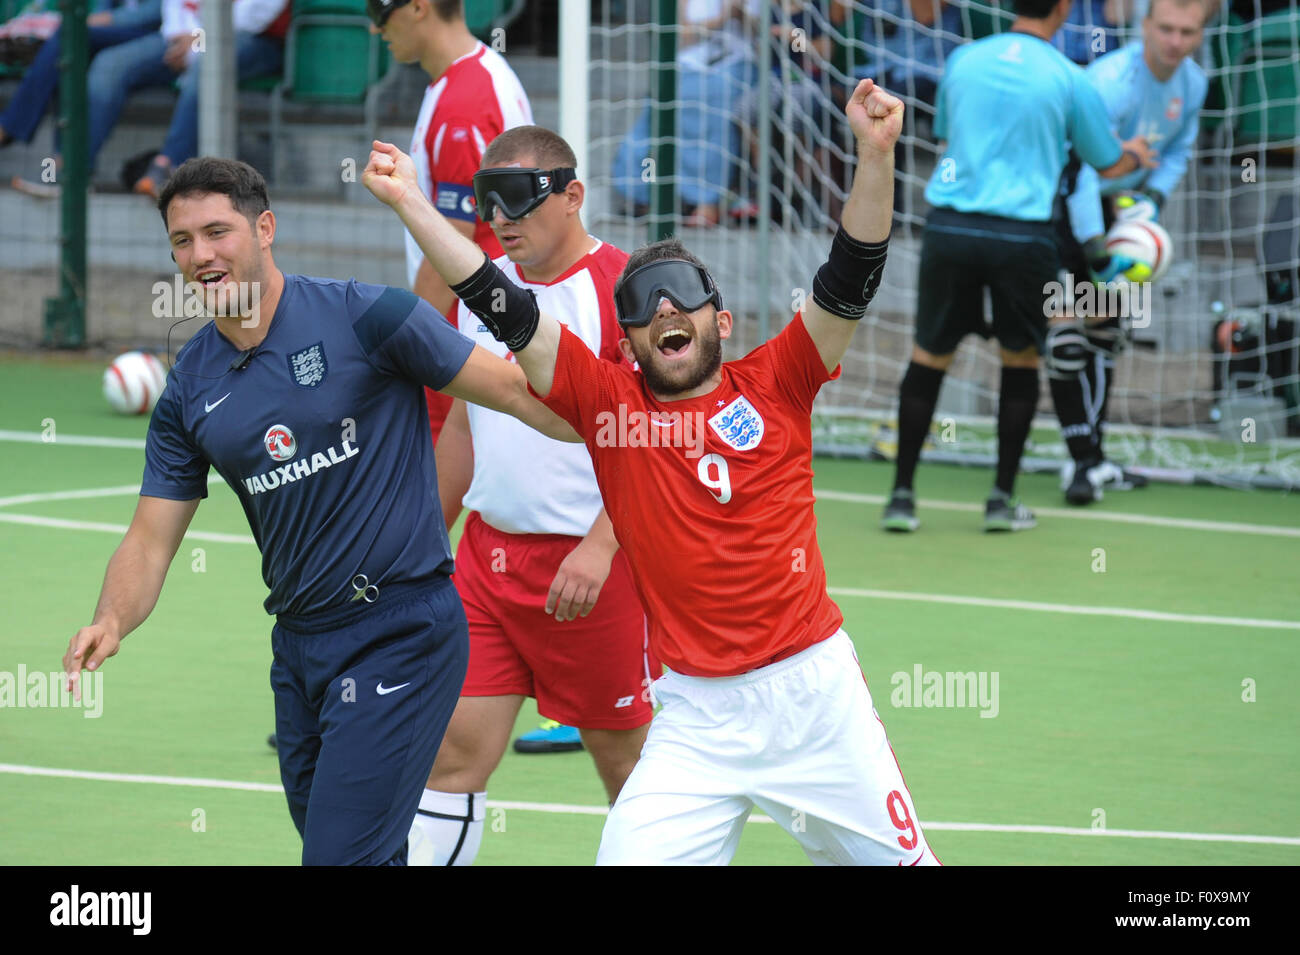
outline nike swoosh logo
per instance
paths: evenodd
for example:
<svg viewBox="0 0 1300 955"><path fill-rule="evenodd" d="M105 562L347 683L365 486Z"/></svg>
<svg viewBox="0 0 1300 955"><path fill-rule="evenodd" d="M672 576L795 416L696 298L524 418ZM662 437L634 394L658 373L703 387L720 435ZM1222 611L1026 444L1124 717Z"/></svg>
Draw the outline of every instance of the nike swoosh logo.
<svg viewBox="0 0 1300 955"><path fill-rule="evenodd" d="M223 402L229 397L230 393L228 393L213 403L207 403L205 400L205 413L209 413Z"/></svg>
<svg viewBox="0 0 1300 955"><path fill-rule="evenodd" d="M386 695L410 685L410 682L391 687L384 687L381 681L377 686L376 692L380 695Z"/></svg>

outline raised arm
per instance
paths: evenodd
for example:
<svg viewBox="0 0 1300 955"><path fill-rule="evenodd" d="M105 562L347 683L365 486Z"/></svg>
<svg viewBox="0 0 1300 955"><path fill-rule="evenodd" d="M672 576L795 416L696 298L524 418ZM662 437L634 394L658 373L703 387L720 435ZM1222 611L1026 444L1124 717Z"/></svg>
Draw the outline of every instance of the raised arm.
<svg viewBox="0 0 1300 955"><path fill-rule="evenodd" d="M68 674L67 687L80 697L79 676L81 669L95 670L109 657L117 653L121 640L143 622L155 606L171 562L199 504L199 500L177 501L154 497L142 496L123 540L109 561L99 600L91 624L80 629L72 639L63 659L63 669Z"/></svg>
<svg viewBox="0 0 1300 955"><path fill-rule="evenodd" d="M900 133L904 106L900 100L875 85L871 78L859 81L846 107L846 116L857 140L857 162L853 183L829 257L813 281L813 296L806 308L803 322L829 373L839 364L868 304L878 288L884 265L893 212L894 166L894 145Z"/></svg>
<svg viewBox="0 0 1300 955"><path fill-rule="evenodd" d="M509 345L528 381L541 396L550 392L560 338L560 324L552 317L538 312L530 294L512 285L471 240L460 234L444 216L436 210L420 190L413 161L394 145L376 141L362 178L368 190L396 212L425 255L428 262L466 306L488 325L495 337Z"/></svg>

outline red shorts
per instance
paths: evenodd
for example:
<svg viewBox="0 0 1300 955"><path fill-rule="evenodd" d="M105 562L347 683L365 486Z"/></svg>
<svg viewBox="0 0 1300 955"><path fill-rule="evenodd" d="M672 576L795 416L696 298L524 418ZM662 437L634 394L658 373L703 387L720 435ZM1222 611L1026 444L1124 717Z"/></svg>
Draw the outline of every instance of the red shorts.
<svg viewBox="0 0 1300 955"><path fill-rule="evenodd" d="M436 447L440 434L451 407L453 400L452 396L425 387L425 392L431 430L432 443Z"/></svg>
<svg viewBox="0 0 1300 955"><path fill-rule="evenodd" d="M475 511L470 513L457 549L454 581L462 599L469 626L470 658L462 696L528 695L536 698L540 715L582 729L633 729L651 721L648 684L661 675L661 667L648 648L646 619L623 551L617 553L593 611L587 616L561 623L544 613L547 594L561 563L580 540L567 535L507 534L488 526Z"/></svg>

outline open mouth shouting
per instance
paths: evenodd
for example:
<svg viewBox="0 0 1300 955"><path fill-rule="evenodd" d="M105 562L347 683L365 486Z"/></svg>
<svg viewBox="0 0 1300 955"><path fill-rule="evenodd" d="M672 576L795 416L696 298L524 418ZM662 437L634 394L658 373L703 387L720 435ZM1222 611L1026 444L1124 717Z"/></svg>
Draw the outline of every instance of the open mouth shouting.
<svg viewBox="0 0 1300 955"><path fill-rule="evenodd" d="M661 331L655 341L655 346L661 355L670 360L676 361L685 357L689 352L694 339L693 329L688 326L681 326L675 325Z"/></svg>

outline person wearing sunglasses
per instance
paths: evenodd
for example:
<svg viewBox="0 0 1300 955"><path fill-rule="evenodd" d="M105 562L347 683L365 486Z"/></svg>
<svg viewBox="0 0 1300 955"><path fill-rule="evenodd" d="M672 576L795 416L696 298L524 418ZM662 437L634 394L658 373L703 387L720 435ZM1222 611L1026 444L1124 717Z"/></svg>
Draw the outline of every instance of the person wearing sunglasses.
<svg viewBox="0 0 1300 955"><path fill-rule="evenodd" d="M464 687L430 775L410 834L412 864L470 865L483 838L487 782L502 757L525 696L535 697L541 716L578 729L612 804L637 760L653 713L646 688L661 669L646 647L646 621L631 571L605 512L588 450L542 437L504 415L479 413L481 409L456 401L438 443L439 489L449 527L464 505L470 511L457 549L456 582L470 626L470 660ZM489 145L474 184L478 213L492 228L506 253L494 261L513 284L533 295L549 313L564 314L570 330L594 356L614 364L625 364L613 307L615 283L628 258L625 252L588 234L581 217L586 188L576 177L574 152L562 136L539 126L520 126L503 133ZM509 355L479 319L458 304L449 317L465 336L495 355ZM472 460L473 482L457 487L447 458Z"/></svg>
<svg viewBox="0 0 1300 955"><path fill-rule="evenodd" d="M462 234L470 238L492 258L503 253L489 226L475 217L472 183L486 145L507 128L533 123L530 101L515 73L499 53L476 40L465 23L462 0L366 0L373 33L380 35L397 63L417 63L430 76L413 134L410 152L418 167L420 188ZM446 316L456 300L438 274L429 266L412 237L406 236L407 281L410 288ZM451 403L445 395L427 391L432 440L436 443Z"/></svg>
<svg viewBox="0 0 1300 955"><path fill-rule="evenodd" d="M719 343L730 335L734 320L706 266L672 239L633 252L615 289L615 311L624 334L619 347L637 369L602 361L528 293L504 276L419 196L410 159L388 144L376 143L362 179L370 191L396 211L466 307L512 351L538 397L584 436L603 499L648 613L650 646L669 671L651 688L660 706L640 758L606 819L597 864L723 864L733 857L746 819L756 805L791 833L814 862L830 864L937 864L873 704L840 611L829 597L813 507L810 409L820 387L839 375L839 363L882 279L892 214L893 152L904 110L902 102L864 78L851 93L845 114L858 143L854 182L827 260L812 280L811 302L777 335L740 360L721 363ZM631 421L634 413L650 415L651 429L610 428L611 418ZM703 447L678 439L694 421L703 423Z"/></svg>

